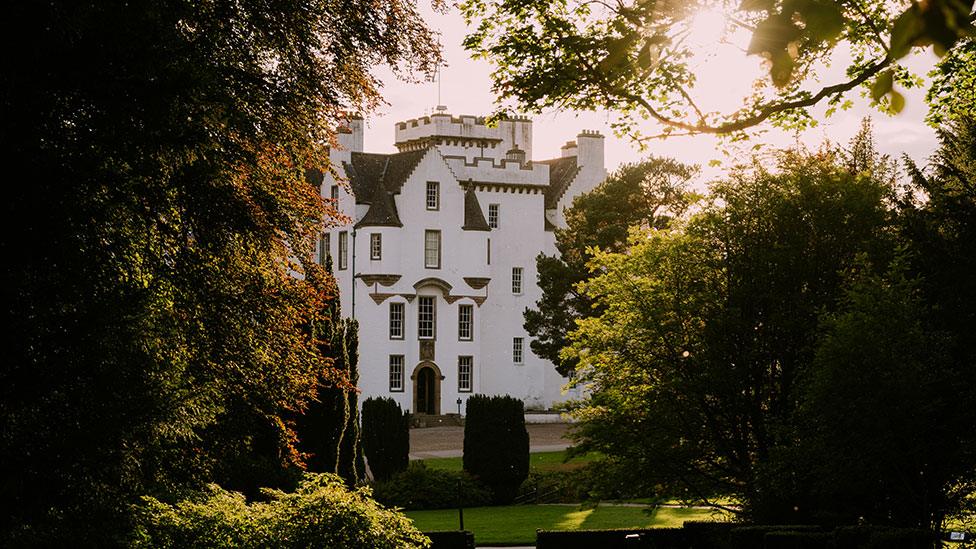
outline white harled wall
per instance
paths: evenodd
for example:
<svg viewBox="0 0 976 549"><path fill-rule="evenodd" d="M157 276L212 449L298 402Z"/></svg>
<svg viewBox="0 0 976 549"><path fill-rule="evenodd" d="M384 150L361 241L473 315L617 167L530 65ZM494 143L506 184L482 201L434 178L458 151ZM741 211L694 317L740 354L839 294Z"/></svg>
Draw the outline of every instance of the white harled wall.
<svg viewBox="0 0 976 549"><path fill-rule="evenodd" d="M420 362L416 294L436 296L435 363L440 370L440 413L457 413L456 399L464 401L472 394L509 394L522 399L529 408L547 408L569 397L561 390L565 381L550 363L531 353L530 337L523 328L523 312L540 298L535 259L540 252L555 254L554 234L545 230L544 190L549 179L547 164L520 165L502 160L506 149L484 155L481 149L463 151L461 137L500 139L494 151L513 145L531 152L531 121L520 119L491 129L477 123L474 117L435 116L397 124L396 142L421 139L426 135L458 135L458 141L446 140L428 151L394 199L403 227L334 227L329 229L334 264L338 267L338 234L347 230L350 245L348 269L336 271L344 316L355 316L360 322L360 386L363 396L387 396L396 399L404 409L414 411L412 374ZM602 137L596 134L578 135L580 173L560 203L560 210L576 193L591 189L604 178ZM464 231L464 183L472 181L486 220L490 204L499 204L499 227L490 231ZM362 120L353 120L348 133L339 135L343 149L332 150L331 157L338 167L349 161L352 150L362 151ZM441 269L429 269L424 267L424 234L429 228L442 231ZM458 393L457 356L474 356L473 392ZM388 311L390 302L405 303L404 339L390 340ZM474 305L474 340L458 340L458 305ZM389 355L404 354L404 391L389 391ZM354 221L362 217L369 208L355 204L348 185L341 185L339 208ZM416 285L430 277L448 283L451 295L488 297L480 306L467 296L449 303L438 285ZM362 275L401 275L393 286L367 285L359 278L354 281L353 272ZM435 211L425 209L426 182L440 182L440 208ZM382 260L370 260L370 237L374 232L382 235ZM514 337L524 338L524 363L514 364L512 352ZM523 267L522 293L512 293L512 267ZM465 277L491 278L487 288L473 289L464 281ZM328 198L332 183L327 177L321 194ZM371 294L384 294L385 299L378 305ZM475 161L475 157L491 157L494 161Z"/></svg>

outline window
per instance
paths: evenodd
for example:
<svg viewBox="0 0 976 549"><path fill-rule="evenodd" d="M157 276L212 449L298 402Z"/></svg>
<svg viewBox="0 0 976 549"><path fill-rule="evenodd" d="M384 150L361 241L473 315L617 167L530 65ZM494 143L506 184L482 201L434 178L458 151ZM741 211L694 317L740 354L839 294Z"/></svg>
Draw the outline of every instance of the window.
<svg viewBox="0 0 976 549"><path fill-rule="evenodd" d="M381 234L377 233L372 233L370 236L370 260L381 260L382 246Z"/></svg>
<svg viewBox="0 0 976 549"><path fill-rule="evenodd" d="M473 339L473 306L469 304L467 305L459 305L458 314L459 323L458 324L458 336L459 340L464 340L469 341Z"/></svg>
<svg viewBox="0 0 976 549"><path fill-rule="evenodd" d="M437 230L427 230L425 233L425 267L430 268L439 269L441 264L441 232Z"/></svg>
<svg viewBox="0 0 976 549"><path fill-rule="evenodd" d="M390 339L403 339L404 335L404 303L390 303L389 314L389 335Z"/></svg>
<svg viewBox="0 0 976 549"><path fill-rule="evenodd" d="M434 339L436 331L436 318L435 297L431 296L419 296L418 311L418 339Z"/></svg>
<svg viewBox="0 0 976 549"><path fill-rule="evenodd" d="M458 356L458 392L472 392L473 367L473 357L469 356Z"/></svg>
<svg viewBox="0 0 976 549"><path fill-rule="evenodd" d="M318 263L323 266L325 266L327 262L327 258L331 255L330 244L330 233L324 233L320 235L318 255Z"/></svg>
<svg viewBox="0 0 976 549"><path fill-rule="evenodd" d="M514 337L513 340L513 362L516 364L523 364L523 349L524 341L522 337Z"/></svg>
<svg viewBox="0 0 976 549"><path fill-rule="evenodd" d="M512 272L512 294L522 294L523 267L513 267Z"/></svg>
<svg viewBox="0 0 976 549"><path fill-rule="evenodd" d="M487 264L490 265L491 263L491 242L490 237L487 241L486 249L487 255Z"/></svg>
<svg viewBox="0 0 976 549"><path fill-rule="evenodd" d="M426 187L426 210L439 210L439 182L427 182Z"/></svg>
<svg viewBox="0 0 976 549"><path fill-rule="evenodd" d="M489 227L494 229L499 227L499 204L489 204L488 213L488 221Z"/></svg>
<svg viewBox="0 0 976 549"><path fill-rule="evenodd" d="M330 198L332 199L334 207L338 207L339 193L339 189L338 185L332 185L331 187Z"/></svg>
<svg viewBox="0 0 976 549"><path fill-rule="evenodd" d="M338 247L339 245L338 255L339 253L338 262L338 269L343 270L347 268L348 244L348 234L345 230L339 233Z"/></svg>
<svg viewBox="0 0 976 549"><path fill-rule="evenodd" d="M404 355L390 355L389 360L389 390L392 392L402 392L404 389Z"/></svg>

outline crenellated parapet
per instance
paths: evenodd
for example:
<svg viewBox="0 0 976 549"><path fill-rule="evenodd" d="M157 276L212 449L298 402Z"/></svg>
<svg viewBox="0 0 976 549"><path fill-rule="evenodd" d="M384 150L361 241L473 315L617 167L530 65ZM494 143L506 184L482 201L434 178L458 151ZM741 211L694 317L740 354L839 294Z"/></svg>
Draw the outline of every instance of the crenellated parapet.
<svg viewBox="0 0 976 549"><path fill-rule="evenodd" d="M395 144L400 151L406 151L433 146L445 149L446 154L463 154L463 151L476 151L477 156L496 158L504 158L509 151L516 150L524 151L526 160L531 160L532 142L532 120L521 115L501 120L491 126L487 125L484 117L465 115L455 116L445 113L439 113L398 123L395 127Z"/></svg>

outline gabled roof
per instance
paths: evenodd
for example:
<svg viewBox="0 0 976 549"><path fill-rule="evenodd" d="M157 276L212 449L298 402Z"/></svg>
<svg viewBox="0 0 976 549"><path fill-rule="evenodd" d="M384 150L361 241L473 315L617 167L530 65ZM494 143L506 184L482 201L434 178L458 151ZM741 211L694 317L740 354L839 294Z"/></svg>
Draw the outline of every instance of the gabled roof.
<svg viewBox="0 0 976 549"><path fill-rule="evenodd" d="M464 222L462 230L489 231L491 230L486 220L479 202L475 193L473 187L468 187L465 192L464 199Z"/></svg>
<svg viewBox="0 0 976 549"><path fill-rule="evenodd" d="M366 214L355 226L402 226L397 212L393 195L399 193L404 183L408 179L428 150L418 150L392 154L382 154L355 152L351 153L351 161L343 164L357 203L371 205Z"/></svg>
<svg viewBox="0 0 976 549"><path fill-rule="evenodd" d="M559 201L566 192L580 170L578 165L576 156L571 156L548 160L538 161L538 163L546 164L550 166L549 181L549 185L545 192L545 209L556 209Z"/></svg>

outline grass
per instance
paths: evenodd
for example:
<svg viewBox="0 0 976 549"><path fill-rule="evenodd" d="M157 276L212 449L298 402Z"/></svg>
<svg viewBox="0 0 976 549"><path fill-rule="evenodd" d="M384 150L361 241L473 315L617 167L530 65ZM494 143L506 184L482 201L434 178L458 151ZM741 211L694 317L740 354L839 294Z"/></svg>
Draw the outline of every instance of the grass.
<svg viewBox="0 0 976 549"><path fill-rule="evenodd" d="M475 533L476 544L513 545L534 545L536 529L565 530L645 527L679 527L687 520L716 520L722 516L711 510L686 508L659 508L649 513L642 507L605 505L589 508L571 505L556 505L552 504L470 508L464 510L464 528ZM459 526L457 509L452 510L406 511L406 515L413 520L416 527L423 531L446 530L456 530Z"/></svg>
<svg viewBox="0 0 976 549"><path fill-rule="evenodd" d="M541 471L564 471L576 469L598 458L597 453L591 453L581 456L575 457L568 462L564 462L566 451L556 451L552 452L530 453L530 470ZM434 458L422 460L428 468L452 471L462 471L462 457L451 457L449 458Z"/></svg>

